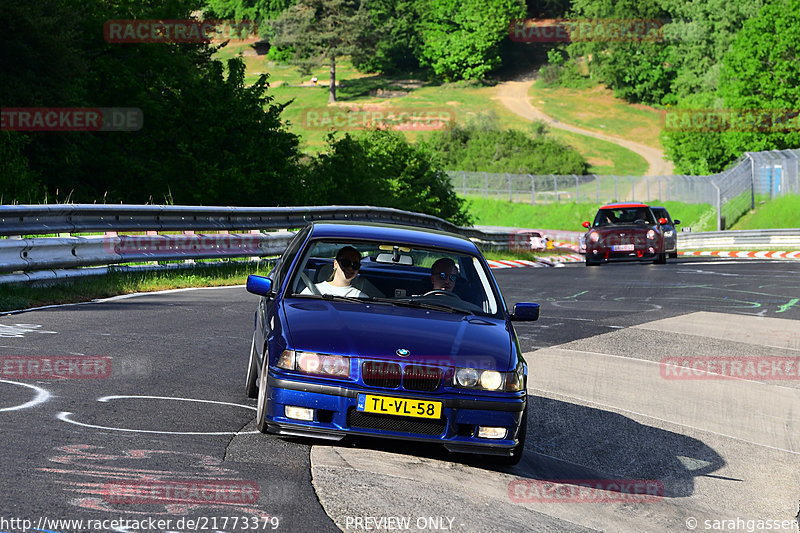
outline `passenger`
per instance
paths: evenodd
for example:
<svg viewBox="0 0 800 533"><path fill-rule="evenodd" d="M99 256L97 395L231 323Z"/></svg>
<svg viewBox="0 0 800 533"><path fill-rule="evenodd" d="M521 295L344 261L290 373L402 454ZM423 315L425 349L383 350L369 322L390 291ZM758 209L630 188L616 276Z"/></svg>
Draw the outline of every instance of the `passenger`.
<svg viewBox="0 0 800 533"><path fill-rule="evenodd" d="M326 281L314 284L316 289L319 294L329 294L341 296L365 298L369 296L351 285L360 270L361 255L356 249L350 246L345 246L339 250L333 264L333 271L330 278ZM310 288L306 287L300 294L315 294Z"/></svg>
<svg viewBox="0 0 800 533"><path fill-rule="evenodd" d="M431 266L431 281L433 286L433 290L440 290L452 292L455 286L456 281L458 277L458 269L454 260L447 258L440 258Z"/></svg>

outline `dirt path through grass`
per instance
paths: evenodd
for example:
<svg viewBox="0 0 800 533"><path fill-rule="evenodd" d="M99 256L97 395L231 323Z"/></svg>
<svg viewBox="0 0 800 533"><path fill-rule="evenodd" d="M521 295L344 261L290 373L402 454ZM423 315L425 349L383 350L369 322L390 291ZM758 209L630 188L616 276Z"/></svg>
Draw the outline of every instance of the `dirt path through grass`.
<svg viewBox="0 0 800 533"><path fill-rule="evenodd" d="M540 120L546 122L548 126L599 139L619 145L642 156L648 163L647 176L668 175L673 174L673 167L672 163L664 159L662 150L632 141L569 125L553 119L531 104L528 97L528 93L535 80L509 81L499 84L495 98L501 102L504 106L517 115L530 120Z"/></svg>

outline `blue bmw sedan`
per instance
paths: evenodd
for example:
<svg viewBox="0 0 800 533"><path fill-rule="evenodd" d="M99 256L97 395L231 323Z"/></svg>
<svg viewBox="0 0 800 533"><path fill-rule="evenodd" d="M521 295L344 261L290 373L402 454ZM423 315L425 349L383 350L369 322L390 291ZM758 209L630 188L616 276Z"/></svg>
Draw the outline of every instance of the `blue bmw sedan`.
<svg viewBox="0 0 800 533"><path fill-rule="evenodd" d="M538 319L539 304L519 302L509 314L491 271L476 245L466 238L446 232L393 225L338 222L311 223L295 236L268 277L252 275L247 279L247 291L261 296L256 313L246 383L248 397L257 397L257 425L262 432L339 440L352 434L441 444L451 452L487 454L494 463L515 464L521 459L525 438L527 414L526 390L527 368L511 321Z"/></svg>

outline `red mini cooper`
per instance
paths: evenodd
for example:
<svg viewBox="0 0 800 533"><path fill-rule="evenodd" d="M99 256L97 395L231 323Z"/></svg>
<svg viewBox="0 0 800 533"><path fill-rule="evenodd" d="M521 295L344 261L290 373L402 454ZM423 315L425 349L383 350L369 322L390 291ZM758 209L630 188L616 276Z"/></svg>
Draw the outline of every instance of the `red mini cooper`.
<svg viewBox="0 0 800 533"><path fill-rule="evenodd" d="M603 262L628 260L649 261L660 264L665 263L667 255L664 246L664 236L660 224L666 224L666 219L658 220L648 205L639 203L618 203L603 206L598 210L593 223L584 222L583 226L590 230L582 237L585 244L585 261L587 266L599 264Z"/></svg>

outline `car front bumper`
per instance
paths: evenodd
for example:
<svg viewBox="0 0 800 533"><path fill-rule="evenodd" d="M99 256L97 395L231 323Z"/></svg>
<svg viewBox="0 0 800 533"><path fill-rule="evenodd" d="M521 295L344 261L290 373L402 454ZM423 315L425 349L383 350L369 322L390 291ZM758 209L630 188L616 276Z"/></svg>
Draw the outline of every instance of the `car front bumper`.
<svg viewBox="0 0 800 533"><path fill-rule="evenodd" d="M439 444L454 452L508 455L518 442L518 432L526 402L524 393L505 399L468 397L464 395L447 393L435 394L367 388L360 388L355 384L347 387L294 380L269 374L268 379L266 421L270 431L280 434L339 440L349 435L379 437ZM442 418L436 420L359 412L356 408L359 394L367 394L442 402ZM314 409L314 421L305 421L287 418L284 411L286 405ZM504 439L477 438L477 426L504 427L508 430Z"/></svg>

